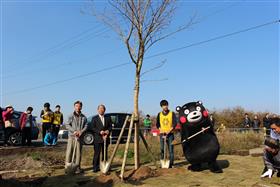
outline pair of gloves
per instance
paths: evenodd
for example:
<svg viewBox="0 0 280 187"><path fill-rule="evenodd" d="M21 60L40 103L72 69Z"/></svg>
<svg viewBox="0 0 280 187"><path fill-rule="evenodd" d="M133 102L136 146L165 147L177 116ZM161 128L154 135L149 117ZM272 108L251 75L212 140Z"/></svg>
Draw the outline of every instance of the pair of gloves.
<svg viewBox="0 0 280 187"><path fill-rule="evenodd" d="M267 177L271 178L273 174L273 170L272 169L268 169L266 172L261 175L261 178Z"/></svg>

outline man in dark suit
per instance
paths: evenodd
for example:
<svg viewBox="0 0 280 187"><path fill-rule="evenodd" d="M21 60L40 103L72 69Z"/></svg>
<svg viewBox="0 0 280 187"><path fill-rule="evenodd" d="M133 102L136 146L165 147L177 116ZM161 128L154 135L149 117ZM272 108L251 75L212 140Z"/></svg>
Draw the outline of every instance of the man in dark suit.
<svg viewBox="0 0 280 187"><path fill-rule="evenodd" d="M104 159L104 141L106 141L106 145L107 145L105 149L106 153L106 161L107 159L107 151L109 143L109 134L111 133L112 127L111 117L106 117L104 116L106 109L104 105L99 105L97 109L98 115L94 116L91 121L94 134L94 147L93 166L93 172L97 172L100 171L99 165L100 161L100 152L102 152L102 162Z"/></svg>

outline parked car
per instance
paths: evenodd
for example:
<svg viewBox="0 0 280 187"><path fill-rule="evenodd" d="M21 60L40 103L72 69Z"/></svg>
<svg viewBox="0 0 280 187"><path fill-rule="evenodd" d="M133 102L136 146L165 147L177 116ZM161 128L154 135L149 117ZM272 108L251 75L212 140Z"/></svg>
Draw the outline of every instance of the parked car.
<svg viewBox="0 0 280 187"><path fill-rule="evenodd" d="M22 133L20 128L19 119L21 115L24 112L14 111L13 116L13 124L16 126L6 128L6 131L7 143L14 146L17 146L22 144ZM37 140L38 138L39 133L39 129L36 122L36 117L34 116L32 121L33 121L31 138L33 139L31 140ZM0 127L0 142L4 142L5 135L4 133L4 129Z"/></svg>
<svg viewBox="0 0 280 187"><path fill-rule="evenodd" d="M58 139L68 139L68 130L60 130L58 134Z"/></svg>
<svg viewBox="0 0 280 187"><path fill-rule="evenodd" d="M125 121L126 117L127 116L131 116L131 114L125 113L109 113L105 114L105 117L110 117L112 121L112 132L110 136L110 143L114 144L117 140L120 133L122 127ZM92 116L88 118L88 129L84 134L82 137L83 143L86 145L92 145L94 142L94 138L93 134L91 121L93 116ZM123 136L120 143L125 143L127 139L129 125L127 124L126 128L123 134ZM132 139L133 141L133 136Z"/></svg>

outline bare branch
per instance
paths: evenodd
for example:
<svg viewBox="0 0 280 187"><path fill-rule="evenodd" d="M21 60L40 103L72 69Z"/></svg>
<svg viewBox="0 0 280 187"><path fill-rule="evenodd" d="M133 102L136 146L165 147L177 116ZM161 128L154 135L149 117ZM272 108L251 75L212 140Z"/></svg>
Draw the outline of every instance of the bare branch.
<svg viewBox="0 0 280 187"><path fill-rule="evenodd" d="M130 13L129 13L127 8L125 7L123 7L123 10L119 7L116 5L117 4L120 5L121 7L121 3L117 1L113 1L116 3L115 5L113 2L109 1L109 4L117 10L118 10L121 15L123 16L137 28L137 25L134 21L133 17L131 17Z"/></svg>
<svg viewBox="0 0 280 187"><path fill-rule="evenodd" d="M195 19L196 15L193 15L190 19L188 23L189 24L187 24L176 29L176 30L166 34L158 37L158 38L155 39L153 36L148 36L150 37L146 40L145 45L146 48L145 49L146 51L152 46L159 41L167 38L183 30L187 29L193 25L196 24Z"/></svg>
<svg viewBox="0 0 280 187"><path fill-rule="evenodd" d="M142 15L141 20L145 20L145 17L149 7L151 7L151 0L147 0L147 1L143 9L143 11Z"/></svg>
<svg viewBox="0 0 280 187"><path fill-rule="evenodd" d="M138 64L137 63L135 59L135 54L132 48L131 47L129 42L132 34L133 32L133 27L134 29L133 24L131 24L130 30L125 42L128 50L128 52L130 56L130 57L134 64Z"/></svg>

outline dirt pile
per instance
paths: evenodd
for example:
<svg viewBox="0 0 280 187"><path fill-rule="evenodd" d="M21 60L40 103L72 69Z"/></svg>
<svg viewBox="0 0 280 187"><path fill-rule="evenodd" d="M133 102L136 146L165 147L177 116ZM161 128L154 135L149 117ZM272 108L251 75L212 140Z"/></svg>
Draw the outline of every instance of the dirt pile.
<svg viewBox="0 0 280 187"><path fill-rule="evenodd" d="M152 169L151 168L146 166L142 166L137 170L129 170L124 173L124 180L127 181L135 181L135 182L146 179L147 178L157 176L157 171ZM120 173L118 172L114 172L107 175L101 175L95 178L95 182L99 184L109 185L112 184L116 184L121 182L121 180L119 176Z"/></svg>
<svg viewBox="0 0 280 187"><path fill-rule="evenodd" d="M128 179L132 180L137 181L152 177L156 176L158 175L156 170L152 170L151 168L146 166L143 166L141 167L137 170L135 171L131 177L131 178Z"/></svg>
<svg viewBox="0 0 280 187"><path fill-rule="evenodd" d="M97 185L97 186L101 185L99 186L112 186L113 184L117 184L121 182L121 181L118 174L115 172L112 173L108 175L101 175L95 178L93 184Z"/></svg>
<svg viewBox="0 0 280 187"><path fill-rule="evenodd" d="M150 167L146 166L142 166L137 170L129 170L124 173L124 180L128 182L136 183L146 179L148 178L161 176L170 175L176 175L181 174L186 172L186 169L182 168L161 169L155 170L157 169L151 169ZM119 176L119 174L120 173L114 172L108 175L101 175L95 178L95 182L106 185L112 184L116 184L121 182L121 180Z"/></svg>

